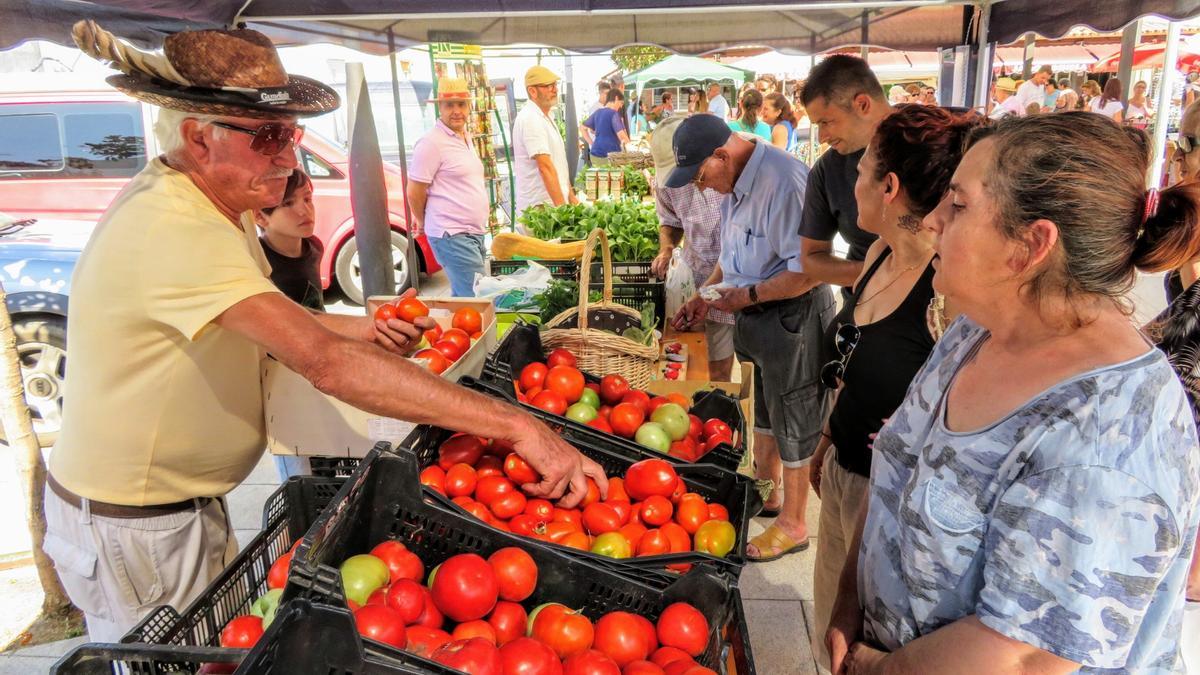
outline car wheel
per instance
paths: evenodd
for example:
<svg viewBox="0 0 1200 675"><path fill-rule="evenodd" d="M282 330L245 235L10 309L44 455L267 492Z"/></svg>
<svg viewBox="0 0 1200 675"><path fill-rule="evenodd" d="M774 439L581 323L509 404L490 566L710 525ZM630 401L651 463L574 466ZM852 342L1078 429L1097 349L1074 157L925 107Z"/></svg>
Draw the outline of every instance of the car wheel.
<svg viewBox="0 0 1200 675"><path fill-rule="evenodd" d="M63 393L66 370L66 319L58 317L23 317L14 317L13 329L16 336L18 357L21 369L24 396L30 412L35 433L41 447L50 447L55 443L61 430ZM0 440L4 431L0 428Z"/></svg>
<svg viewBox="0 0 1200 675"><path fill-rule="evenodd" d="M335 262L335 276L340 287L348 300L361 305L364 303L360 265L356 237L350 236L338 252ZM399 232L391 231L391 255L397 287L397 293L407 285L409 271L405 253L408 243L407 237Z"/></svg>

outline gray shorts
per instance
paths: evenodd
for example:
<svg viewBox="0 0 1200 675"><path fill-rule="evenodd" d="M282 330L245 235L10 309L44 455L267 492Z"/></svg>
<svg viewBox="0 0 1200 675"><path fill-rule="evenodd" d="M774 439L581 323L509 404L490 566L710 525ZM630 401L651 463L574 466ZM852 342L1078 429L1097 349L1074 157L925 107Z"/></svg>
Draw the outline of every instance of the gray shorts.
<svg viewBox="0 0 1200 675"><path fill-rule="evenodd" d="M84 613L91 642L116 642L148 614L161 605L168 605L183 611L234 558L238 549L224 499L213 499L201 508L162 516L128 519L93 516L86 499L82 508L74 507L47 487L44 500L47 529L43 549L54 562L58 576L72 603Z"/></svg>
<svg viewBox="0 0 1200 675"><path fill-rule="evenodd" d="M705 336L709 361L718 361L734 356L734 324L730 324L712 321L705 321Z"/></svg>
<svg viewBox="0 0 1200 675"><path fill-rule="evenodd" d="M832 293L828 285L822 285L799 297L738 313L733 337L738 360L753 362L755 374L755 431L772 434L776 439L783 464L790 468L805 466L815 449L826 413L827 399L820 391L819 374L822 366L820 345L825 331L836 314Z"/></svg>

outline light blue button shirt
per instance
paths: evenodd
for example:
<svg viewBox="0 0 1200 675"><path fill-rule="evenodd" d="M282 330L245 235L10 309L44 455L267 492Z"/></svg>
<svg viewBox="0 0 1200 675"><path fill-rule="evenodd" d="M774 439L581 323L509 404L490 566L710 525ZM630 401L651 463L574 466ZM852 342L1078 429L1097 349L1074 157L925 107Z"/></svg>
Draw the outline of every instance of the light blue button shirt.
<svg viewBox="0 0 1200 675"><path fill-rule="evenodd" d="M723 275L723 282L738 287L746 287L766 280L783 271L802 272L799 231L809 170L804 163L766 142L756 142L754 151L721 209L722 244L719 262Z"/></svg>

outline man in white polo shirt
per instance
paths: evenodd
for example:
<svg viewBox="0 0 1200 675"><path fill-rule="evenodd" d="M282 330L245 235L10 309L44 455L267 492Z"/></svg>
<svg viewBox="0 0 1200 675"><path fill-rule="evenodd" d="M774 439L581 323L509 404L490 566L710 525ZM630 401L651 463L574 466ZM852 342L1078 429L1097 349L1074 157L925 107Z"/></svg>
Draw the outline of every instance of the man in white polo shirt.
<svg viewBox="0 0 1200 675"><path fill-rule="evenodd" d="M529 100L517 115L513 129L513 145L516 174L516 211L518 216L528 207L544 204L555 206L579 202L570 187L565 143L550 112L556 103L558 95L557 86L559 78L554 72L542 66L535 66L526 71L525 80Z"/></svg>

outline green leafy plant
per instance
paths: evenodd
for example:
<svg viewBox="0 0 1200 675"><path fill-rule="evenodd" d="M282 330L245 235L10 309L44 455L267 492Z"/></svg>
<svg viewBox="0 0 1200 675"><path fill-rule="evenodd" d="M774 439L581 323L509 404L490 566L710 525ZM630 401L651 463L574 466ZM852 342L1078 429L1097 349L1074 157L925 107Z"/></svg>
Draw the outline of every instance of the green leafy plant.
<svg viewBox="0 0 1200 675"><path fill-rule="evenodd" d="M623 200L601 201L588 205L573 205L569 204L551 208L535 208L526 210L520 217L531 235L544 240L556 239L573 240L585 239L593 229L600 228L607 233L614 262L643 262L651 260L657 254L659 223L653 205L634 200Z"/></svg>
<svg viewBox="0 0 1200 675"><path fill-rule="evenodd" d="M624 166L622 169L624 186L622 190L622 196L633 199L640 200L650 194L650 187L645 175L642 171L631 166Z"/></svg>
<svg viewBox="0 0 1200 675"><path fill-rule="evenodd" d="M577 307L579 299L579 286L576 281L562 280L551 280L546 290L534 297L533 301L538 307L543 327L552 319L568 309ZM600 293L594 291L589 293L588 303L601 302L602 297Z"/></svg>

